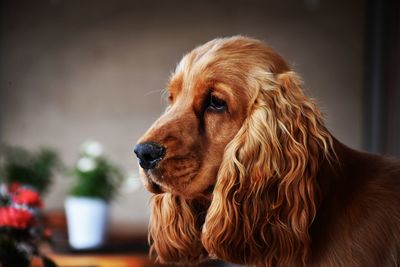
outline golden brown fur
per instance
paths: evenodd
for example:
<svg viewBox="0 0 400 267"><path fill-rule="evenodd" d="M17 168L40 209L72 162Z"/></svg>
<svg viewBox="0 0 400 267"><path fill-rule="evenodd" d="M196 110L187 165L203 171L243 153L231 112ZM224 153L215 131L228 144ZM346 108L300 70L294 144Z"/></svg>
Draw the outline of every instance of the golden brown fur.
<svg viewBox="0 0 400 267"><path fill-rule="evenodd" d="M336 140L325 127L321 114L314 102L303 93L301 81L280 56L260 41L241 36L210 41L187 54L178 65L168 85L170 105L165 112L141 139L138 143L153 142L165 146L166 154L154 169L142 170L142 180L147 189L155 194L152 199L152 215L149 230L153 254L161 261L192 265L210 257L222 259L230 262L255 266L395 266L399 265L400 221L400 164L383 158L351 150ZM210 103L215 98L222 100L226 108L216 112Z"/></svg>

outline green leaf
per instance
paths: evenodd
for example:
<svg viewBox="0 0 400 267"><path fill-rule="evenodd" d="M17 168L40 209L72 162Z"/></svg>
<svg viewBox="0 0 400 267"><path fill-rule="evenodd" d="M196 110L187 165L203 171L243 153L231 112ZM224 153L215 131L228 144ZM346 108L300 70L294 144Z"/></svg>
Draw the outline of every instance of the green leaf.
<svg viewBox="0 0 400 267"><path fill-rule="evenodd" d="M100 198L109 201L116 196L124 178L121 171L112 163L104 157L100 157L96 159L97 167L90 171L86 172L82 172L76 168L73 170L73 174L76 178L75 183L71 189L69 193L73 196L82 197L87 197Z"/></svg>
<svg viewBox="0 0 400 267"><path fill-rule="evenodd" d="M56 152L48 148L44 148L37 151L30 151L20 147L4 145L0 147L0 155L1 171L0 175L5 182L10 183L15 182L32 186L42 194L47 191L54 177L54 172L61 168L62 164Z"/></svg>

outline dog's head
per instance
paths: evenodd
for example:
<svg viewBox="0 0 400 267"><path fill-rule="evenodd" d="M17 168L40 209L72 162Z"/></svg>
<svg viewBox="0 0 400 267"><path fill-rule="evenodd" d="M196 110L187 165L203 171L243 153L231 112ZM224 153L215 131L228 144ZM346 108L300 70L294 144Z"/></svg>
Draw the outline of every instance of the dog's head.
<svg viewBox="0 0 400 267"><path fill-rule="evenodd" d="M195 49L182 58L168 84L169 106L165 112L139 141L135 148L142 170L142 179L147 189L155 194L150 230L153 246L162 261L187 262L200 259L208 254L233 262L251 264L264 264L289 263L293 257L307 258L308 228L314 216L316 192L314 178L320 158L328 152L332 139L323 124L321 115L313 102L303 94L300 81L280 56L260 41L242 37L234 37L213 40ZM208 199L208 205L196 205L196 199Z"/></svg>
<svg viewBox="0 0 400 267"><path fill-rule="evenodd" d="M168 97L169 105L166 111L153 125L139 141L135 149L142 169L142 176L145 185L151 192L169 192L180 195L186 198L193 198L208 191L215 184L219 168L227 145L237 133L252 110L254 102L259 92L257 85L260 72L267 72L280 73L288 71L288 67L281 57L274 53L260 42L239 37L229 39L217 39L197 48L185 56L178 65L168 84Z"/></svg>

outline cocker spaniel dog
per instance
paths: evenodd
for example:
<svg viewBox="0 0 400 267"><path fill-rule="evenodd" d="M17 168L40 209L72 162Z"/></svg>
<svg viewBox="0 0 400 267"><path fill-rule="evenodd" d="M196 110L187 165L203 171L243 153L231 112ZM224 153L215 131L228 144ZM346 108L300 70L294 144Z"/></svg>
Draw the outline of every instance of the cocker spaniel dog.
<svg viewBox="0 0 400 267"><path fill-rule="evenodd" d="M191 266L208 258L215 258L234 263L256 266L400 266L400 163L393 160L353 150L336 140L326 128L320 112L314 102L303 93L301 80L278 54L263 43L253 39L238 36L230 38L215 39L195 49L182 58L168 84L169 105L165 112L139 141L135 148L141 168L141 178L146 188L152 193L149 233L152 253L161 262L182 264Z"/></svg>

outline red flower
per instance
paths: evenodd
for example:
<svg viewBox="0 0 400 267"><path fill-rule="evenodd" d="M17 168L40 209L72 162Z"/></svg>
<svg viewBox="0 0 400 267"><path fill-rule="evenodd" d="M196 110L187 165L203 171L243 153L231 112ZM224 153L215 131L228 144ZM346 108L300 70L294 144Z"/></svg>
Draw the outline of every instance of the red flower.
<svg viewBox="0 0 400 267"><path fill-rule="evenodd" d="M20 189L21 185L20 183L14 182L8 185L8 190L10 193L14 193L18 191Z"/></svg>
<svg viewBox="0 0 400 267"><path fill-rule="evenodd" d="M35 191L25 188L21 188L16 191L12 197L13 202L17 203L18 204L24 204L33 207L42 207L42 202L39 194Z"/></svg>
<svg viewBox="0 0 400 267"><path fill-rule="evenodd" d="M11 227L16 228L23 229L27 228L33 224L34 220L33 214L26 210L14 208L15 207L0 207L0 227Z"/></svg>

